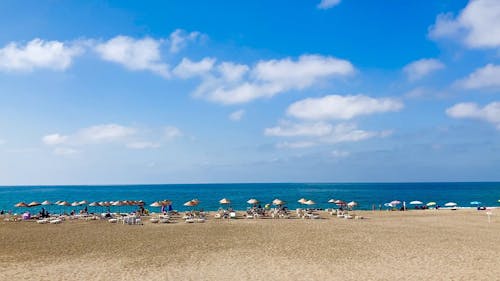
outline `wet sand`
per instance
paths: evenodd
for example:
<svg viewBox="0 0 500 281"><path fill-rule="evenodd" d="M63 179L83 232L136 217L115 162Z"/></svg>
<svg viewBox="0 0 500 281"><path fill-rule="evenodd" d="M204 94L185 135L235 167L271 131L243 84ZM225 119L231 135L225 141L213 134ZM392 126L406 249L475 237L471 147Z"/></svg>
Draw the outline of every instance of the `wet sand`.
<svg viewBox="0 0 500 281"><path fill-rule="evenodd" d="M39 225L33 222L0 222L0 280L256 280L457 280L500 280L500 208L493 211L492 222L488 223L486 213L473 210L457 210L394 212L355 212L367 218L362 220L345 220L323 214L321 220L287 219L257 219L215 220L211 217L206 223L188 224L181 221L171 224L153 224L146 221L143 226L114 224L103 221L66 221L59 225Z"/></svg>

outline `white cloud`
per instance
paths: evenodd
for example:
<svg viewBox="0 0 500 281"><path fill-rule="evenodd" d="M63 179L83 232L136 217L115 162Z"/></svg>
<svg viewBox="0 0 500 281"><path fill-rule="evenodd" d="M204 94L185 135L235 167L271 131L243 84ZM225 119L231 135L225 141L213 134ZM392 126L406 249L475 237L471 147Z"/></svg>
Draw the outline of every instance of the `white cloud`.
<svg viewBox="0 0 500 281"><path fill-rule="evenodd" d="M61 71L66 69L71 65L73 58L83 53L84 49L78 44L70 44L58 41L46 41L36 38L24 45L18 43L12 42L0 49L0 71L32 71L36 69L48 69Z"/></svg>
<svg viewBox="0 0 500 281"><path fill-rule="evenodd" d="M241 80L245 74L249 71L250 68L246 65L241 64L237 64L230 62L224 62L218 65L218 70L224 80L227 81L232 82Z"/></svg>
<svg viewBox="0 0 500 281"><path fill-rule="evenodd" d="M331 156L334 158L344 158L349 156L350 154L350 152L341 150L334 150L331 152Z"/></svg>
<svg viewBox="0 0 500 281"><path fill-rule="evenodd" d="M229 115L229 119L232 121L240 121L244 115L245 114L245 110L238 110L233 112Z"/></svg>
<svg viewBox="0 0 500 281"><path fill-rule="evenodd" d="M449 38L456 39L462 42L467 46L471 48L495 48L500 47L500 1L496 0L471 0L463 10L455 17L449 13L441 14L437 16L435 24L429 28L429 36L434 39L445 38Z"/></svg>
<svg viewBox="0 0 500 281"><path fill-rule="evenodd" d="M285 148L294 149L307 148L312 147L318 145L314 142L310 141L299 141L295 142L285 142L279 143L275 146L278 148Z"/></svg>
<svg viewBox="0 0 500 281"><path fill-rule="evenodd" d="M123 65L129 70L138 71L146 70L157 74L166 78L170 76L167 64L163 63L161 59L160 48L162 40L157 40L150 38L136 39L126 36L117 36L104 43L99 44L95 46L95 50L99 53L102 59Z"/></svg>
<svg viewBox="0 0 500 281"><path fill-rule="evenodd" d="M183 135L182 131L176 127L172 126L169 126L164 129L164 136L167 141L172 140L179 137L182 137Z"/></svg>
<svg viewBox="0 0 500 281"><path fill-rule="evenodd" d="M328 9L333 7L339 4L340 4L341 0L321 0L321 1L317 6L318 9Z"/></svg>
<svg viewBox="0 0 500 281"><path fill-rule="evenodd" d="M159 148L161 145L159 143L155 143L146 141L134 141L136 142L131 142L126 144L127 149L128 148L135 149L142 149Z"/></svg>
<svg viewBox="0 0 500 281"><path fill-rule="evenodd" d="M415 81L420 79L426 76L431 73L444 68L445 66L443 63L436 59L422 59L412 62L404 67L403 70L407 76L410 81Z"/></svg>
<svg viewBox="0 0 500 281"><path fill-rule="evenodd" d="M170 34L169 38L170 46L170 52L172 53L176 53L186 46L189 42L193 42L203 37L201 33L199 32L191 32L189 33L181 29L176 30Z"/></svg>
<svg viewBox="0 0 500 281"><path fill-rule="evenodd" d="M401 101L390 98L374 98L363 95L350 95L346 96L334 95L330 95L319 98L309 98L295 102L288 107L287 114L297 118L309 120L316 120L339 119L347 120L359 116L385 112L398 111L402 109L404 105Z"/></svg>
<svg viewBox="0 0 500 281"><path fill-rule="evenodd" d="M475 119L485 121L491 123L496 126L497 129L500 130L500 102L492 102L482 107L475 103L459 103L447 109L446 112L447 115L453 118L468 119Z"/></svg>
<svg viewBox="0 0 500 281"><path fill-rule="evenodd" d="M329 135L333 130L333 126L330 124L322 122L312 123L294 123L283 121L280 125L270 128L265 128L264 134L268 136L290 137L303 136L308 136L319 137Z"/></svg>
<svg viewBox="0 0 500 281"><path fill-rule="evenodd" d="M458 85L466 89L494 88L500 88L500 65L488 64L481 68L477 69L473 72L467 77L457 82Z"/></svg>
<svg viewBox="0 0 500 281"><path fill-rule="evenodd" d="M353 124L342 123L334 125L325 122L307 123L301 123L281 122L281 124L275 127L265 129L264 134L268 136L287 137L309 137L312 139L304 141L307 142L317 142L331 144L346 142L356 142L376 137L388 137L393 131L367 131L359 129ZM287 144L281 144L281 146L286 146ZM290 147L290 142L287 146ZM298 143L305 143L302 141Z"/></svg>
<svg viewBox="0 0 500 281"><path fill-rule="evenodd" d="M49 145L56 145L65 143L69 137L58 134L51 134L43 137L42 140L43 143Z"/></svg>
<svg viewBox="0 0 500 281"><path fill-rule="evenodd" d="M327 78L346 76L354 73L354 68L350 62L345 60L317 55L304 55L295 60L288 58L277 60L260 61L252 67L246 65L229 62L224 62L214 67L205 67L203 72L202 81L193 94L197 97L202 97L217 103L228 104L239 104L249 102L259 98L269 98L281 93L292 90L301 90L310 87ZM186 71L185 66L187 61L183 61L177 66L185 71L177 71L184 77L190 77L197 71ZM208 65L209 60L206 58L201 61ZM206 69L212 69L208 74Z"/></svg>
<svg viewBox="0 0 500 281"><path fill-rule="evenodd" d="M57 147L53 150L54 154L62 156L69 156L74 155L79 153L79 151L71 148L61 147Z"/></svg>
<svg viewBox="0 0 500 281"><path fill-rule="evenodd" d="M179 77L184 78L188 78L196 76L202 76L210 72L212 69L216 60L213 58L205 58L198 62L194 62L184 57L181 62L177 65L173 71L173 73Z"/></svg>
<svg viewBox="0 0 500 281"><path fill-rule="evenodd" d="M95 144L122 141L136 133L136 129L115 124L105 124L103 125L98 125L85 128L79 130L75 133L71 135L62 135L58 133L46 135L42 139L43 142L48 145L58 145L62 144L71 145L76 145Z"/></svg>

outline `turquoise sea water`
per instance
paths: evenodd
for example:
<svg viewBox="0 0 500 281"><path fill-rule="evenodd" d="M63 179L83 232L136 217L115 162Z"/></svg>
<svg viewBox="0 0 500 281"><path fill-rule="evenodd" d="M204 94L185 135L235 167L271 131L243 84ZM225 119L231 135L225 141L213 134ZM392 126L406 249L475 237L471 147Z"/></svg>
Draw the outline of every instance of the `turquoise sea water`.
<svg viewBox="0 0 500 281"><path fill-rule="evenodd" d="M199 207L208 210L216 210L219 206L218 201L222 198L229 198L232 202L232 207L236 209L244 209L248 206L245 202L252 197L261 201L262 205L278 198L288 202L288 207L296 208L301 205L296 201L302 197L314 200L317 208L327 208L332 206L327 201L332 198L347 201L355 201L359 203L358 209L371 209L373 204L377 206L393 200L406 201L419 200L424 202L435 201L442 206L447 202L454 201L460 206L469 207L471 201L480 201L485 206L500 206L500 182L483 183L266 183L244 184L185 184L151 185L95 186L32 186L0 187L0 209L19 211L13 205L20 201L27 202L48 200L54 202L58 200L64 200L69 202L86 200L90 202L94 201L145 200L149 207L150 202L166 199L172 200L174 209L185 210L183 203L197 197L200 201ZM131 207L113 207L121 211L132 211ZM59 210L63 207L53 206L48 208ZM32 211L39 211L36 206ZM75 208L68 207L68 211ZM153 206L148 208L154 210Z"/></svg>

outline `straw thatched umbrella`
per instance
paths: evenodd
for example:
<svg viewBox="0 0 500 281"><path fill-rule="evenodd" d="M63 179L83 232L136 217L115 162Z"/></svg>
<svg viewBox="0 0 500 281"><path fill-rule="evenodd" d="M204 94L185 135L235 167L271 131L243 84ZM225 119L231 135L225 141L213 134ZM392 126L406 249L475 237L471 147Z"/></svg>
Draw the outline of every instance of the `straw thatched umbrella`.
<svg viewBox="0 0 500 281"><path fill-rule="evenodd" d="M42 204L36 201L34 201L30 203L29 202L28 207L34 207L39 206Z"/></svg>
<svg viewBox="0 0 500 281"><path fill-rule="evenodd" d="M27 206L29 205L24 202L20 202L18 203L13 206L20 208L25 207L29 207Z"/></svg>

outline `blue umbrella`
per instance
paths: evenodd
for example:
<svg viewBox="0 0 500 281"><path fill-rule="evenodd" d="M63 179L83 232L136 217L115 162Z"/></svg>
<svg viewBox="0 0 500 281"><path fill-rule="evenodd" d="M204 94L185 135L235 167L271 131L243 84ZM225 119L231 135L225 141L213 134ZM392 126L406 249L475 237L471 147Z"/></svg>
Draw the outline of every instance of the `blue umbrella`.
<svg viewBox="0 0 500 281"><path fill-rule="evenodd" d="M473 201L469 203L472 205L479 205L482 203L478 201Z"/></svg>

